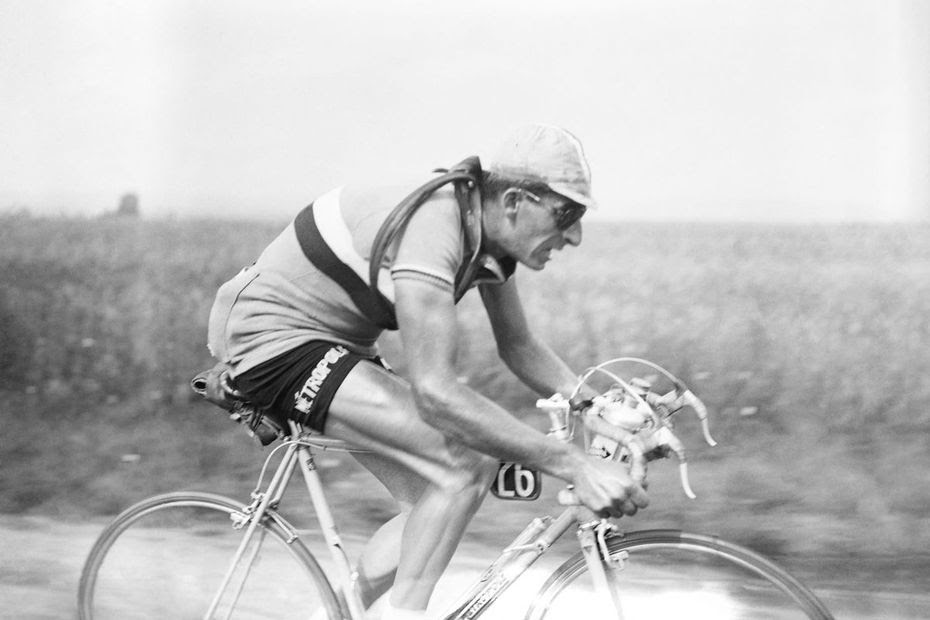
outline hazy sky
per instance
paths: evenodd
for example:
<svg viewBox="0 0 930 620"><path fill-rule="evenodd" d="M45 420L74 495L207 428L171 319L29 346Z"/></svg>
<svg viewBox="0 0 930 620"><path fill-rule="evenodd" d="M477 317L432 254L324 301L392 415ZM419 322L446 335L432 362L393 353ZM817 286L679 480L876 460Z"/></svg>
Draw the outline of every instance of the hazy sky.
<svg viewBox="0 0 930 620"><path fill-rule="evenodd" d="M249 1L0 0L0 211L18 207L49 213L97 213L114 209L122 192L138 192L144 214L287 217L322 191L356 178L383 180L423 173L476 152L516 124L539 121L562 125L579 135L589 155L602 217L800 221L903 220L930 215L930 0L683 0L391 2Z"/></svg>

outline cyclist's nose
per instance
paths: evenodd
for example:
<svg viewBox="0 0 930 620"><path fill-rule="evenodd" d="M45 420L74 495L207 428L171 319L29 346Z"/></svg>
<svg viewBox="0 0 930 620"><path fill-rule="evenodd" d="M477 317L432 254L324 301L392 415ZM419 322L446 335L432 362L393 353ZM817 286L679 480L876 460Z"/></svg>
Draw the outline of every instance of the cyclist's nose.
<svg viewBox="0 0 930 620"><path fill-rule="evenodd" d="M562 233L563 238L569 245L578 246L582 240L582 225L580 219Z"/></svg>

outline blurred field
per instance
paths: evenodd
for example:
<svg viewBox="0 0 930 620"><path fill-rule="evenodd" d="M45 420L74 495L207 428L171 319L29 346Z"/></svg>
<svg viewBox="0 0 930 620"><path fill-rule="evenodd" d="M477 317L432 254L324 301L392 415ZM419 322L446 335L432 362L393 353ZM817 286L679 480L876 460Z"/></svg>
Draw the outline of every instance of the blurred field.
<svg viewBox="0 0 930 620"><path fill-rule="evenodd" d="M520 288L533 325L578 369L616 355L637 355L661 363L690 383L712 410L712 429L721 446L704 447L695 421L685 417L677 426L689 449L695 502L683 498L672 463L651 466L651 507L631 521L636 527L675 526L718 533L780 557L792 553L795 564L856 556L887 559L892 571L930 560L930 486L925 482L930 460L930 226L791 226L590 224L581 249L567 249L542 273L519 271ZM220 412L189 398L188 378L211 362L204 343L207 315L216 287L255 257L280 226L248 222L184 221L56 220L6 216L0 222L0 511L74 519L112 514L150 493L196 487L246 497L263 452ZM534 398L497 361L488 326L474 298L462 302L461 374L472 386L527 417ZM366 530L391 511L390 501L346 457L327 457L321 465L349 527ZM496 526L516 523L535 510L550 509L557 480L547 480L547 496L535 505L490 501L478 515L474 537L497 541L516 533ZM385 339L385 355L402 371L395 338ZM372 495L369 511L358 513L359 490ZM841 570L856 571L856 561Z"/></svg>

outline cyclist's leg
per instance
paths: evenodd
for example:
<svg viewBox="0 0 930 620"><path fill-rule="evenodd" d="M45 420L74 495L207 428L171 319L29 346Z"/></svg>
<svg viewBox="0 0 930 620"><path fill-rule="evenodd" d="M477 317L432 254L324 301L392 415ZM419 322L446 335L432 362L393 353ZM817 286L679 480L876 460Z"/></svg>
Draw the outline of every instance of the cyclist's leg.
<svg viewBox="0 0 930 620"><path fill-rule="evenodd" d="M381 526L368 541L358 561L357 568L359 576L357 585L359 594L365 607L369 607L393 585L399 560L402 532L410 512L427 485L427 481L420 476L398 465L390 459L371 453L355 453L354 458L380 480L398 503L399 513Z"/></svg>
<svg viewBox="0 0 930 620"><path fill-rule="evenodd" d="M347 376L330 404L325 430L326 434L365 447L401 466L395 474L404 477L403 469L424 479L426 483L410 513L400 541L400 558L391 601L394 606L413 609L425 609L435 585L448 563L469 521L485 496L498 461L447 437L421 419L417 410L409 383L373 364L357 364Z"/></svg>

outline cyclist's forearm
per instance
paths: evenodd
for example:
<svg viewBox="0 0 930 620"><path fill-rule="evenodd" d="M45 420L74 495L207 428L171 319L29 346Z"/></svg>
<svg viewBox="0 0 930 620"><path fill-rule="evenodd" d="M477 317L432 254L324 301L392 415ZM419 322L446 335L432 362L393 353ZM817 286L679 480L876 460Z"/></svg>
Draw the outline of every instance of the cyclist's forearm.
<svg viewBox="0 0 930 620"><path fill-rule="evenodd" d="M520 378L523 383L544 397L557 392L567 397L576 389L578 378L570 368L546 343L535 337L531 337L521 343L511 343L500 349L501 358L512 372ZM589 389L583 389L580 397L594 396Z"/></svg>
<svg viewBox="0 0 930 620"><path fill-rule="evenodd" d="M541 395L548 396L555 392L559 392L566 396L573 390L577 379L575 375L564 361L552 351L550 347L534 336L520 343L512 343L500 350L501 358L512 372L519 377L521 381Z"/></svg>
<svg viewBox="0 0 930 620"><path fill-rule="evenodd" d="M571 444L565 444L547 436L514 417L500 406L466 386L456 384L452 387L447 385L441 390L431 390L427 387L414 389L421 414L427 422L476 450L506 461L514 461L568 481L572 482L585 457L581 450Z"/></svg>

